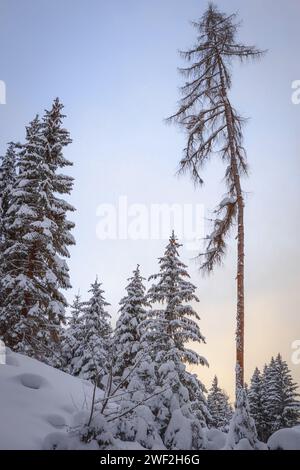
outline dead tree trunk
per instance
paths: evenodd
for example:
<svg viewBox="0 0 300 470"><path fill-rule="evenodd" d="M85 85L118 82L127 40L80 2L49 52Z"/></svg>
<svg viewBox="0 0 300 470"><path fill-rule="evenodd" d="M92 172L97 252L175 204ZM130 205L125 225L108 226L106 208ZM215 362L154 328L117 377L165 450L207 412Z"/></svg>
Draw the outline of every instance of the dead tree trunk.
<svg viewBox="0 0 300 470"><path fill-rule="evenodd" d="M201 173L204 166L213 156L219 155L226 164L225 178L227 190L226 196L218 206L215 213L219 216L215 218L212 233L206 238L207 244L205 253L200 253L199 257L204 257L201 267L203 272L211 273L217 264L221 263L226 252L226 239L231 229L237 225L237 273L236 277L237 289L236 364L236 395L244 386L244 241L244 200L241 184L241 177L247 174L247 158L243 143L243 119L232 106L229 97L232 81L231 65L235 58L241 61L262 56L262 52L254 47L237 42L236 35L239 25L234 14L229 16L219 11L216 6L210 4L200 20L194 23L197 33L197 42L190 50L180 53L189 63L188 67L180 69L183 76L189 78L181 88L183 96L180 101L178 111L169 118L169 122L176 122L187 131L187 142L180 165L180 172L189 172L194 182L201 185L203 181Z"/></svg>

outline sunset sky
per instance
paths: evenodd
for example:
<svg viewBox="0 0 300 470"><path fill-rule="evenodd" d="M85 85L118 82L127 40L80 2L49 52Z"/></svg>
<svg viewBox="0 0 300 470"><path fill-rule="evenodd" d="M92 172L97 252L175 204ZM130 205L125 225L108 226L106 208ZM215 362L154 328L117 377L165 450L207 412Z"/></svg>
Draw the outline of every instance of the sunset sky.
<svg viewBox="0 0 300 470"><path fill-rule="evenodd" d="M96 230L99 219L97 212L101 204L111 204L116 208L120 196L126 196L129 204L140 204L147 208L152 204L202 204L205 211L205 229L209 230L208 219L225 191L222 163L213 158L203 172L205 186L195 189L188 176L176 177L176 171L184 145L184 136L178 128L166 125L163 119L175 111L182 79L176 69L183 64L177 52L195 44L195 31L189 22L201 16L208 3L201 0L32 0L0 0L0 80L6 81L7 105L0 105L1 153L5 152L7 141L24 139L25 126L35 115L50 107L54 97L59 96L65 106L65 126L70 130L73 141L65 154L75 164L69 173L76 179L70 202L78 209L72 216L76 223L74 234L78 244L71 249L70 270L73 289L66 293L69 302L80 287L83 297L97 273L103 284L114 322L127 279L138 262L145 278L158 271L157 259L162 253L167 240L99 240ZM228 13L237 12L243 21L239 35L240 41L269 51L260 62L234 65L231 99L234 105L249 120L245 128L245 142L250 168L249 178L243 182L246 198L246 374L247 381L256 365L260 367L280 351L291 367L295 379L300 383L300 366L291 362L291 343L300 338L300 252L299 248L300 154L300 106L292 103L292 82L300 79L299 51L300 37L299 20L300 0L217 0L215 4ZM201 302L196 307L201 317L200 328L208 343L198 348L210 363L210 369L194 368L208 387L214 374L218 375L220 383L232 397L234 382L235 278L235 240L232 232L224 265L208 278L202 278L194 258L197 253L184 247L181 251L183 261L187 264Z"/></svg>

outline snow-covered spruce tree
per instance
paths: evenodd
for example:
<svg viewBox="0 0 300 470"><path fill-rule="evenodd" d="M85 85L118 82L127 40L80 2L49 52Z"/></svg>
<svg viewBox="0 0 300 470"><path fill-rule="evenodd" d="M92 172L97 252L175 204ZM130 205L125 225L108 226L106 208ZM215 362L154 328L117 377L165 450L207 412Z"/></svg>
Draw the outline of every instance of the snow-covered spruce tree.
<svg viewBox="0 0 300 470"><path fill-rule="evenodd" d="M60 329L60 324L64 321L65 309L67 302L60 290L70 288L69 269L64 259L70 256L68 248L76 243L70 231L74 228L75 224L67 219L67 211L75 211L74 207L58 196L70 194L73 186L73 178L59 172L62 169L73 164L63 156L63 149L72 142L69 133L62 125L65 115L61 113L64 107L56 97L50 110L46 110L42 120L41 131L43 150L43 168L42 183L40 189L45 211L41 226L42 230L49 234L51 244L48 248L47 259L48 266L46 271L45 286L50 297L47 309L47 314L51 328L51 335L54 341L57 341Z"/></svg>
<svg viewBox="0 0 300 470"><path fill-rule="evenodd" d="M4 221L5 221L7 212L10 206L12 188L13 188L16 179L17 171L17 149L18 145L14 143L9 143L5 156L1 157L0 170L0 245L1 249L0 253L2 253L4 248L5 234L5 228Z"/></svg>
<svg viewBox="0 0 300 470"><path fill-rule="evenodd" d="M206 359L185 345L191 341L199 343L205 343L205 339L201 333L198 324L194 319L200 320L199 315L188 302L200 302L195 294L196 288L189 280L190 277L187 271L187 267L179 258L179 249L182 245L178 243L177 239L173 231L163 257L159 258L160 272L151 276L149 280L156 281L150 288L148 292L148 297L151 304L162 304L162 308L152 310L148 324L148 328L147 337L153 336L155 348L154 352L158 363L170 360L178 359L184 363L195 365L208 365Z"/></svg>
<svg viewBox="0 0 300 470"><path fill-rule="evenodd" d="M4 342L11 348L35 356L36 349L33 343L37 339L47 343L47 321L45 313L45 307L47 295L35 273L35 265L39 262L39 271L42 264L38 241L40 235L34 224L39 220L40 196L39 186L40 178L39 172L41 156L41 148L40 133L41 125L37 116L26 129L26 142L23 146L18 158L19 171L11 191L10 204L3 222L6 228L6 235L5 249L2 254L3 258L1 284L2 297L1 314L1 331ZM35 259L37 255L39 260L33 259L33 252L36 252ZM42 303L44 307L43 312L39 307ZM37 305L36 299L40 299Z"/></svg>
<svg viewBox="0 0 300 470"><path fill-rule="evenodd" d="M148 294L151 304L162 304L162 308L152 309L145 323L145 331L141 340L147 345L156 366L158 385L163 391L157 401L158 405L154 413L157 418L164 443L168 448L181 448L180 444L195 449L205 446L201 426L205 425L207 410L204 394L205 388L197 378L186 370L185 363L195 365L207 365L207 361L201 356L187 347L186 343L192 341L200 343L205 341L194 318L198 320L199 316L188 302L198 301L195 292L195 286L190 282L186 267L180 260L178 250L180 246L173 232L170 238L163 257L159 259L160 269L159 273L149 278L157 282L150 287ZM185 430L189 425L191 433L187 435L177 426L179 418L186 422Z"/></svg>
<svg viewBox="0 0 300 470"><path fill-rule="evenodd" d="M85 304L81 299L80 293L76 294L70 309L70 315L67 319L67 327L63 331L61 338L61 361L60 368L66 372L72 373L74 357L77 350L82 340L83 330L83 315Z"/></svg>
<svg viewBox="0 0 300 470"><path fill-rule="evenodd" d="M235 406L235 410L230 423L226 441L225 449L230 450L239 450L261 449L261 444L257 437L257 433L254 420L251 416L250 413L249 405L245 390L240 388Z"/></svg>
<svg viewBox="0 0 300 470"><path fill-rule="evenodd" d="M172 360L159 365L149 356L145 355L142 360L137 364L133 374L129 378L126 393L121 394L119 403L118 420L115 415L116 425L114 436L126 441L136 441L146 448L155 449L166 447L173 450L180 449L196 450L206 448L207 443L206 435L203 431L203 425L193 412L188 389L183 385L182 377L185 372L185 366L181 363L176 364Z"/></svg>
<svg viewBox="0 0 300 470"><path fill-rule="evenodd" d="M51 362L53 352L52 343L58 339L58 331L63 320L66 301L59 289L70 287L67 266L62 256L68 256L67 246L75 243L69 231L74 225L66 220L66 211L74 209L57 196L70 193L73 179L56 173L63 167L72 163L65 161L62 154L63 147L70 143L69 133L60 126L63 116L61 112L62 106L56 99L51 111L47 112L42 123L37 116L26 129L26 142L21 147L18 159L19 170L11 194L11 202L5 220L7 235L6 248L3 255L5 260L1 285L4 296L1 308L1 329L5 343L14 350Z"/></svg>
<svg viewBox="0 0 300 470"><path fill-rule="evenodd" d="M80 331L77 330L78 326L81 322L83 312L86 304L85 302L81 300L81 296L79 292L75 295L73 302L70 307L70 317L67 318L67 322L68 328L74 330L74 336L78 338L79 340L80 336Z"/></svg>
<svg viewBox="0 0 300 470"><path fill-rule="evenodd" d="M78 342L71 365L71 374L96 383L101 388L103 388L102 380L108 371L110 360L110 351L112 330L110 324L110 316L106 309L109 304L105 300L103 296L104 292L101 288L101 284L97 280L92 284L90 289L91 297L87 302L82 315L82 329L81 337Z"/></svg>
<svg viewBox="0 0 300 470"><path fill-rule="evenodd" d="M223 431L227 431L229 427L229 423L232 417L233 411L231 406L229 402L229 398L227 394L219 387L218 382L217 376L215 376L212 383L207 399L208 407L210 413L211 419L210 426L220 429Z"/></svg>
<svg viewBox="0 0 300 470"><path fill-rule="evenodd" d="M287 362L283 360L281 354L278 354L275 360L277 371L279 384L280 384L279 390L280 400L280 408L275 427L281 428L294 426L300 423L300 403L299 399L300 395L298 392L299 388L298 384L294 381L289 368Z"/></svg>
<svg viewBox="0 0 300 470"><path fill-rule="evenodd" d="M26 143L22 146L18 161L19 171L11 192L10 206L5 217L6 233L6 244L4 253L3 274L1 281L1 289L4 294L1 309L1 329L4 341L13 349L40 358L44 357L45 351L39 352L39 345L48 346L50 338L49 324L46 312L48 305L49 297L44 285L47 269L44 247L50 245L48 235L40 228L44 215L44 208L42 204L40 195L41 191L40 185L43 178L42 168L43 160L43 149L41 135L41 124L37 116L26 129Z"/></svg>
<svg viewBox="0 0 300 470"><path fill-rule="evenodd" d="M120 398L115 398L119 405L118 416L113 418L113 435L124 441L134 441L148 449L155 449L164 448L157 423L156 414L159 407L160 397L162 391L157 382L157 376L155 364L151 359L150 355L144 351L143 356L140 355L139 359L134 366L127 370L127 380L126 393L121 391ZM119 392L115 394L118 396Z"/></svg>
<svg viewBox="0 0 300 470"><path fill-rule="evenodd" d="M252 377L250 387L248 393L248 398L250 409L251 415L255 422L258 436L260 440L264 441L266 432L266 421L267 417L264 408L263 398L264 396L264 381L263 376L260 372L260 370L256 367Z"/></svg>
<svg viewBox="0 0 300 470"><path fill-rule="evenodd" d="M204 396L200 387L199 390L197 409L195 411L195 404L191 400L191 396L189 384L191 375L186 371L186 367L179 359L174 357L173 360L164 361L158 368L157 373L159 387L161 391L156 402L156 408L154 408L154 412L164 444L169 449L178 450L183 449L192 450L205 449L207 445L206 435L204 429L208 413Z"/></svg>
<svg viewBox="0 0 300 470"><path fill-rule="evenodd" d="M204 395L207 391L203 383L199 379L196 374L189 372L185 371L185 378L184 382L186 387L188 388L189 396L191 403L191 409L193 413L201 424L201 426L206 427L210 423L211 419L210 413L207 405L207 401Z"/></svg>
<svg viewBox="0 0 300 470"><path fill-rule="evenodd" d="M202 265L203 272L211 272L224 256L226 247L226 238L232 226L237 222L237 319L236 342L236 392L244 385L244 196L241 184L241 177L247 174L246 152L243 147L242 118L234 108L230 101L229 94L232 85L231 66L235 58L241 61L261 56L261 52L254 48L238 43L235 38L238 28L235 15L227 15L219 11L215 5L210 4L201 19L193 24L198 32L196 44L181 55L191 64L180 70L187 81L181 89L183 95L177 112L169 118L170 122L178 123L187 132L187 143L180 165L180 172L190 172L193 180L197 184L204 184L200 173L205 163L215 154L219 154L226 165L225 178L227 189L227 196L217 207L213 231L208 238L207 251L199 256L204 258Z"/></svg>
<svg viewBox="0 0 300 470"><path fill-rule="evenodd" d="M294 382L290 371L286 362L282 358L279 353L276 358L277 359L272 358L267 370L265 377L265 395L264 402L267 415L268 413L269 430L269 435L282 428L292 427L299 423L300 419L300 403L298 399L300 395L297 393L298 385Z"/></svg>
<svg viewBox="0 0 300 470"><path fill-rule="evenodd" d="M264 420L264 431L262 436L262 440L266 441L272 433L273 427L273 423L275 422L276 416L277 399L276 398L276 379L277 381L276 372L276 368L275 361L274 357L272 357L269 364L266 364L263 371L262 380L262 404Z"/></svg>
<svg viewBox="0 0 300 470"><path fill-rule="evenodd" d="M128 279L129 283L126 288L127 294L120 302L120 315L117 321L115 330L113 335L114 365L114 375L121 378L126 371L135 365L137 354L142 351L141 334L141 324L146 320L146 308L150 306L146 298L143 282L144 278L140 274L139 264L134 271L132 277Z"/></svg>
<svg viewBox="0 0 300 470"><path fill-rule="evenodd" d="M8 146L5 156L1 157L0 170L0 315L1 313L1 304L2 306L1 298L2 284L1 280L3 277L3 269L5 261L3 257L5 249L6 235L6 227L5 223L8 209L9 209L11 201L11 193L15 182L17 171L17 155L16 144L10 143ZM1 332L1 321L0 324L0 337L4 335Z"/></svg>

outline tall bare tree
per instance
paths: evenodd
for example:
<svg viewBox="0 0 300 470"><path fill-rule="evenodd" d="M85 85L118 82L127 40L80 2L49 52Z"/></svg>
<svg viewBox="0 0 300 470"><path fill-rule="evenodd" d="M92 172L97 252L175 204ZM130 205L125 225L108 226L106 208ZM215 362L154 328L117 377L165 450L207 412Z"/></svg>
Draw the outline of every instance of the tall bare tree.
<svg viewBox="0 0 300 470"><path fill-rule="evenodd" d="M195 184L204 184L200 171L213 154L218 154L226 166L225 178L227 191L226 196L217 207L211 235L207 237L207 246L205 252L200 254L202 271L211 272L221 262L226 250L226 238L232 226L237 223L237 306L236 355L236 391L244 386L244 197L241 185L241 177L247 174L247 161L243 141L242 127L244 120L232 106L229 95L232 83L231 78L231 66L234 59L244 60L261 56L262 52L251 46L246 46L235 41L239 25L236 21L236 13L229 16L218 11L215 5L209 4L208 8L200 20L193 23L197 31L197 41L194 47L180 55L189 62L188 67L179 69L187 81L181 90L183 96L179 103L179 110L167 120L171 122L175 122L184 128L187 134L187 142L178 172L189 172Z"/></svg>

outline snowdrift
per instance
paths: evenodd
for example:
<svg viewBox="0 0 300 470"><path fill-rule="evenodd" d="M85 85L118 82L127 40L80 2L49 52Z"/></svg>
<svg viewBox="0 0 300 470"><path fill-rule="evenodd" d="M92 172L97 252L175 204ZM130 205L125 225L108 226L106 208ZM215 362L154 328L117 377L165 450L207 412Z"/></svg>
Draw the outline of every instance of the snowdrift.
<svg viewBox="0 0 300 470"><path fill-rule="evenodd" d="M279 430L272 435L269 439L267 444L268 444L269 449L274 450L300 450L300 425L292 428L283 429Z"/></svg>
<svg viewBox="0 0 300 470"><path fill-rule="evenodd" d="M49 435L58 431L65 431L68 425L72 422L74 413L90 408L91 398L93 391L93 387L91 383L71 376L31 358L13 352L6 348L6 365L0 365L0 449L44 449ZM98 395L102 395L102 391L98 391Z"/></svg>

